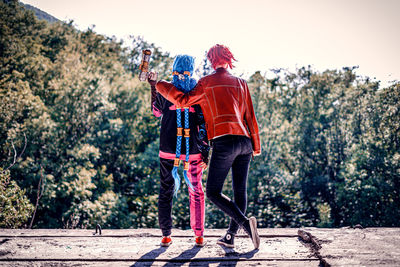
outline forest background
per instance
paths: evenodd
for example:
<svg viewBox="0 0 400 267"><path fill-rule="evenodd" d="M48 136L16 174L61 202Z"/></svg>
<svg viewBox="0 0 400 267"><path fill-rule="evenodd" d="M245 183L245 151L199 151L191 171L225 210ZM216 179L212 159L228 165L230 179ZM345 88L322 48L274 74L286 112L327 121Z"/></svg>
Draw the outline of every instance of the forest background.
<svg viewBox="0 0 400 267"><path fill-rule="evenodd" d="M68 23L57 21L51 23L41 20L15 0L1 0L0 8L0 228L93 228L97 223L107 228L126 228L157 227L157 207L159 180L158 150L159 120L153 116L150 107L150 87L137 79L142 49L152 49L151 69L158 71L161 79L170 79L173 58L156 45L134 36L126 43L97 33L92 29L81 31L75 28L72 21ZM378 81L357 75L355 66L335 70L317 71L309 67L302 67L293 72L275 68L275 77L269 78L256 71L248 80L259 125L262 144L262 154L253 160L249 174L247 214L257 216L259 227L298 227L303 226L338 227L359 224L363 226L400 226L400 103L400 82L394 81L383 89ZM183 185L182 191L175 200L173 217L175 228L190 229L187 188ZM206 228L227 228L228 218L206 199ZM197 74L201 77L212 71L205 59ZM226 194L231 195L230 178L224 188Z"/></svg>

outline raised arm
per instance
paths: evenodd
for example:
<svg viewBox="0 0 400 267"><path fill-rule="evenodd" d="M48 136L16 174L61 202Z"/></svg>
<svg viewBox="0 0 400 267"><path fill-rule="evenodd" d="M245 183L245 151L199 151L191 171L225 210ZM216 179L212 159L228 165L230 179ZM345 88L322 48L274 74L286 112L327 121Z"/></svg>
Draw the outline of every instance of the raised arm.
<svg viewBox="0 0 400 267"><path fill-rule="evenodd" d="M163 111L165 106L166 100L161 94L157 93L154 101L152 107L152 111L154 116L156 117L160 117L163 115Z"/></svg>
<svg viewBox="0 0 400 267"><path fill-rule="evenodd" d="M161 117L163 113L163 111L165 104L166 101L164 97L157 92L155 87L156 83L156 81L154 80L152 80L154 73L151 73L151 75L149 75L149 77L148 81L151 87L151 108L154 116L159 117Z"/></svg>

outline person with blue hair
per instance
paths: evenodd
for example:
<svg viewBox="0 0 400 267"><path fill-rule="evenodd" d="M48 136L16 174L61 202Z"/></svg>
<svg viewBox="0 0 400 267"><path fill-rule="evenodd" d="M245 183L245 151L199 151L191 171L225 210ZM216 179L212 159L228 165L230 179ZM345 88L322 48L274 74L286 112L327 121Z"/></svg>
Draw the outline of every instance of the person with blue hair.
<svg viewBox="0 0 400 267"><path fill-rule="evenodd" d="M181 177L178 170L181 162L183 163L183 177L188 186L190 207L190 224L196 236L195 240L196 246L202 246L205 244L203 235L204 231L205 203L202 182L203 169L208 162L208 155L209 149L203 114L199 105L178 107L166 99L160 94L156 92L155 85L156 81L153 81L154 73L150 73L148 80L152 89L152 110L154 115L161 118L160 141L160 149L159 153L160 161L160 188L158 206L158 218L163 237L161 242L161 246L167 246L171 245L172 213L173 196L177 196L180 187ZM187 55L178 55L174 60L171 84L187 95L197 84L196 80L192 77L194 70L194 58Z"/></svg>

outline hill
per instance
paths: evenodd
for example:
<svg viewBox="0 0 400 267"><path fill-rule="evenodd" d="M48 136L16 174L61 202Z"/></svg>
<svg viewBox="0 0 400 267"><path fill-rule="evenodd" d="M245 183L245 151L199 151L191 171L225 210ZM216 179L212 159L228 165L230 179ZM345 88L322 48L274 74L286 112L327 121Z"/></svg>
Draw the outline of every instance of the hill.
<svg viewBox="0 0 400 267"><path fill-rule="evenodd" d="M60 20L49 14L48 13L37 8L28 4L25 4L21 2L21 4L25 9L33 11L37 18L41 20L45 20L49 22L50 23L52 23L60 21Z"/></svg>

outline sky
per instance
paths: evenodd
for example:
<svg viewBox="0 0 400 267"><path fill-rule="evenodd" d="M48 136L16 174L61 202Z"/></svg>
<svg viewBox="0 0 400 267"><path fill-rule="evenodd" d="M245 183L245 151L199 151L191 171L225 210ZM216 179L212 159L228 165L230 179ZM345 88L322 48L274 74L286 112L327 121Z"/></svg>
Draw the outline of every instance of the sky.
<svg viewBox="0 0 400 267"><path fill-rule="evenodd" d="M23 0L22 2L32 5L64 21L73 20L76 27L82 30L95 25L94 30L98 33L119 39L126 39L129 35L140 36L146 41L154 44L174 56L180 54L188 54L196 57L196 64L200 65L206 51L215 44L223 44L229 47L237 60L233 73L247 77L257 71L269 75L269 70L275 68L284 68L293 71L297 68L310 65L316 70L337 69L344 67L359 66L358 74L382 81L382 85L387 85L389 81L400 80L400 0L222 0L203 0L199 1L165 0L140 1L136 0Z"/></svg>

